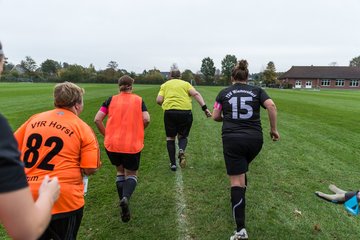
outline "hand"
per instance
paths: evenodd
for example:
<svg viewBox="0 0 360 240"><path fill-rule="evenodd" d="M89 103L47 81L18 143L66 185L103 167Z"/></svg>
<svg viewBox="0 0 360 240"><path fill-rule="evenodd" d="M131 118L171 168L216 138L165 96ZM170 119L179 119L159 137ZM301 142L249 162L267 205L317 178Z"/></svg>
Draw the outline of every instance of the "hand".
<svg viewBox="0 0 360 240"><path fill-rule="evenodd" d="M212 115L209 109L206 109L204 112L207 118L211 117Z"/></svg>
<svg viewBox="0 0 360 240"><path fill-rule="evenodd" d="M270 136L273 141L277 141L280 140L280 136L277 130L273 131L271 131L270 134Z"/></svg>
<svg viewBox="0 0 360 240"><path fill-rule="evenodd" d="M60 187L57 176L51 179L50 179L48 175L46 175L39 189L39 195L44 194L48 194L52 199L54 203L58 198L60 193Z"/></svg>

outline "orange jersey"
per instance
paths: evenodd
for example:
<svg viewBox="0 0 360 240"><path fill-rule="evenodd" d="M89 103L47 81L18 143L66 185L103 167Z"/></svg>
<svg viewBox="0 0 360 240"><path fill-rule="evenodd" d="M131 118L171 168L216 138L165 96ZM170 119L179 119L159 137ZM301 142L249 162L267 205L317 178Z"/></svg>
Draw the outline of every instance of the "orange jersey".
<svg viewBox="0 0 360 240"><path fill-rule="evenodd" d="M112 97L108 110L108 119L106 124L104 144L106 149L111 152L127 153L132 154L140 152L144 146L144 125L142 111L142 98L132 93L121 93Z"/></svg>
<svg viewBox="0 0 360 240"><path fill-rule="evenodd" d="M60 187L60 195L52 210L52 214L68 212L76 210L84 206L83 187L81 168L98 168L100 165L100 157L99 146L95 135L89 126L71 111L64 109L56 108L56 109L34 115L25 122L15 133L15 137L18 141L21 158L25 166L25 171L34 199L38 198L38 190L45 175L52 177L58 176Z"/></svg>

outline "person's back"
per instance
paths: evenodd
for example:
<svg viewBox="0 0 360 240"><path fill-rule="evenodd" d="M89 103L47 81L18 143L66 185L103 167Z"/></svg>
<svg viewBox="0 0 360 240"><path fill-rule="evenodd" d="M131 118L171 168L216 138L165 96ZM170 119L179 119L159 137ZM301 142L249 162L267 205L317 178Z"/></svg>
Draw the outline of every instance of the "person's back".
<svg viewBox="0 0 360 240"><path fill-rule="evenodd" d="M193 88L190 83L187 82L179 79L172 79L162 84L160 90L164 97L164 100L162 104L162 108L165 110L171 110L169 109L178 110L191 110L192 108L192 100L190 95L189 94L189 90Z"/></svg>
<svg viewBox="0 0 360 240"><path fill-rule="evenodd" d="M108 120L106 126L104 144L107 150L112 152L135 153L141 151L144 146L144 124L142 116L142 98L130 92L122 92L112 97L108 109Z"/></svg>
<svg viewBox="0 0 360 240"><path fill-rule="evenodd" d="M45 175L54 176L58 177L61 188L60 196L57 202L52 209L52 219L48 227L43 235L38 239L63 239L71 235L71 239L75 239L80 225L83 214L84 200L84 187L82 179L84 175L92 175L100 166L100 159L99 146L95 135L90 127L77 116L83 111L83 98L84 90L73 83L65 82L56 85L54 89L54 104L56 108L52 110L33 115L15 132L15 136L18 142L21 153L21 158L24 163L28 181L34 197L37 198L38 190Z"/></svg>
<svg viewBox="0 0 360 240"><path fill-rule="evenodd" d="M61 108L55 109L37 114L30 118L15 134L19 144L22 154L21 158L25 166L25 172L35 200L38 195L38 189L45 175L52 177L57 176L61 187L61 194L51 213L55 214L77 210L84 205L82 175L80 168L87 168L85 160L94 158L93 153L97 159L98 151L95 147L97 143L90 127L71 111ZM84 150L83 145L88 143L91 149Z"/></svg>

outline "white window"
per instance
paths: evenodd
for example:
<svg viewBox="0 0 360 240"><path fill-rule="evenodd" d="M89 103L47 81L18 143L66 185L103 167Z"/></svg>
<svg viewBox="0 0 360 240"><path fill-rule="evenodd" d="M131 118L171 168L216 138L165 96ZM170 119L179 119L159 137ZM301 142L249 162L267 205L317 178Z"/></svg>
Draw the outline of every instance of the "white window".
<svg viewBox="0 0 360 240"><path fill-rule="evenodd" d="M348 86L353 87L358 87L359 85L359 81L357 80L350 80L350 85Z"/></svg>
<svg viewBox="0 0 360 240"><path fill-rule="evenodd" d="M340 86L341 87L345 85L345 81L342 79L337 79L335 84L336 86Z"/></svg>
<svg viewBox="0 0 360 240"><path fill-rule="evenodd" d="M309 80L305 82L307 83L305 84L306 86L306 88L312 88L312 81Z"/></svg>
<svg viewBox="0 0 360 240"><path fill-rule="evenodd" d="M301 86L302 84L300 80L297 80L295 83L295 88L301 88Z"/></svg>
<svg viewBox="0 0 360 240"><path fill-rule="evenodd" d="M321 86L330 86L331 80L327 79L323 79L322 81L321 79Z"/></svg>

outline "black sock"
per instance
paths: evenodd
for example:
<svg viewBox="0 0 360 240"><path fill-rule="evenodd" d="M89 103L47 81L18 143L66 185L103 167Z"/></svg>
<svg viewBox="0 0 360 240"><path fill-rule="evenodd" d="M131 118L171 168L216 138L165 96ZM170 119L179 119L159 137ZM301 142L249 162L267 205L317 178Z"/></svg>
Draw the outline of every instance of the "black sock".
<svg viewBox="0 0 360 240"><path fill-rule="evenodd" d="M188 142L186 137L182 137L178 139L178 143L179 149L181 149L185 151L187 145L187 141Z"/></svg>
<svg viewBox="0 0 360 240"><path fill-rule="evenodd" d="M175 140L167 140L167 147L168 153L170 160L171 164L176 164L175 156L176 152L175 147Z"/></svg>
<svg viewBox="0 0 360 240"><path fill-rule="evenodd" d="M123 188L123 197L130 199L130 198L134 191L136 187L137 183L137 177L135 176L128 176L125 181Z"/></svg>
<svg viewBox="0 0 360 240"><path fill-rule="evenodd" d="M237 186L233 186L235 187L231 187L231 199L233 216L235 220L237 227L237 231L239 231L243 228L245 228L245 188Z"/></svg>
<svg viewBox="0 0 360 240"><path fill-rule="evenodd" d="M116 185L119 198L121 200L123 196L123 188L125 180L125 176L123 175L117 175L116 180Z"/></svg>

